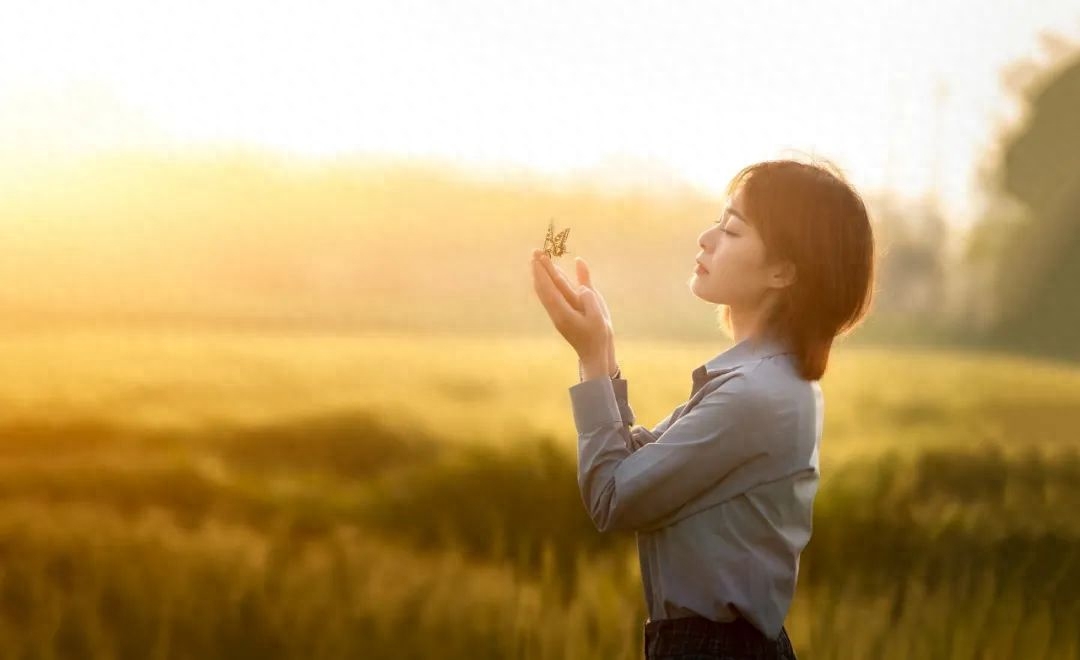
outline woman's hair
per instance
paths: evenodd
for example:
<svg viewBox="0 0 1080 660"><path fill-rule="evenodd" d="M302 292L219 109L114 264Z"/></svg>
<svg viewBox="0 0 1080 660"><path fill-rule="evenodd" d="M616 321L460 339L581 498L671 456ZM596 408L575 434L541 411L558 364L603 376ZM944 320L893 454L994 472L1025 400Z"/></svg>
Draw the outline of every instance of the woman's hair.
<svg viewBox="0 0 1080 660"><path fill-rule="evenodd" d="M785 341L794 351L802 378L816 381L824 375L833 338L854 328L869 310L873 295L875 249L871 225L864 202L835 165L828 160L816 158L819 162L805 163L793 160L769 160L749 165L735 174L725 190L729 198L741 188L743 209L765 244L767 259L771 262L787 259L795 263L796 280L781 290L778 302L765 321L765 331ZM730 306L721 305L724 326L730 331Z"/></svg>

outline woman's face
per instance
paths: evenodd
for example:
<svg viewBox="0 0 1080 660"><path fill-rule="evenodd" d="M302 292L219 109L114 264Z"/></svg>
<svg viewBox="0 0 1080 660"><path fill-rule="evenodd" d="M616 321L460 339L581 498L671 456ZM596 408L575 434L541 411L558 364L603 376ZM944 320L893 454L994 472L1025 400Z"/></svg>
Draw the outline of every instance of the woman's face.
<svg viewBox="0 0 1080 660"><path fill-rule="evenodd" d="M765 246L758 232L746 219L747 215L743 211L741 188L729 200L719 219L698 237L701 250L696 259L701 265L693 264L695 270L687 283L695 296L710 303L725 304L734 307L756 307L769 288L769 281L773 274L765 263Z"/></svg>

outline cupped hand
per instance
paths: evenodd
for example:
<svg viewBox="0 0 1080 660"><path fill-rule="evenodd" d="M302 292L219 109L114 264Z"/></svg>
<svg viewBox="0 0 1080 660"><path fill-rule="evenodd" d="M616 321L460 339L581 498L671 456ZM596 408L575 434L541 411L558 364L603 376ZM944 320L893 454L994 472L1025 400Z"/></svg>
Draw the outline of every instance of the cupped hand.
<svg viewBox="0 0 1080 660"><path fill-rule="evenodd" d="M605 305L598 293L583 283L575 288L542 250L534 249L532 257L532 269L534 290L556 328L574 349L583 362L601 356L606 360L612 337L612 331ZM579 280L582 272L579 264ZM587 266L584 272L588 280Z"/></svg>

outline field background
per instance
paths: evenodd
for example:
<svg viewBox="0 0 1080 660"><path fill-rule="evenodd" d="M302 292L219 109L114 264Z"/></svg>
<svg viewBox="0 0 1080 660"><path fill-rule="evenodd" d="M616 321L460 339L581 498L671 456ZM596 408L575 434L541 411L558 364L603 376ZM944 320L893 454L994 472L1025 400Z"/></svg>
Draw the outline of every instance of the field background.
<svg viewBox="0 0 1080 660"><path fill-rule="evenodd" d="M1080 356L1080 42L1065 31L1076 17L1076 2L900 4L855 2L823 13L817 4L717 3L558 3L291 2L107 3L23 3L0 27L0 660L430 659L623 660L641 659L645 610L633 534L599 534L586 515L576 483L576 437L568 389L578 381L577 358L551 325L532 289L529 259L550 224L571 229L562 268L583 256L613 313L617 350L638 424L653 426L689 395L693 369L729 346L712 306L687 288L702 234L720 215L726 181L748 163L781 158L830 162L857 187L870 214L877 257L871 313L834 345L826 375L820 491L787 628L800 660L1080 660Z"/></svg>
<svg viewBox="0 0 1080 660"><path fill-rule="evenodd" d="M0 448L0 653L5 657L108 658L337 658L344 657L639 658L644 607L632 535L596 533L582 508L575 482L575 438L567 390L577 379L574 354L553 336L494 339L376 332L349 334L72 329L3 335ZM803 557L797 596L786 624L800 658L1080 658L1080 552L1080 440L1080 368L987 353L840 344L824 381L826 414L814 535ZM627 341L618 346L638 423L652 425L687 396L691 368L724 347L716 342Z"/></svg>

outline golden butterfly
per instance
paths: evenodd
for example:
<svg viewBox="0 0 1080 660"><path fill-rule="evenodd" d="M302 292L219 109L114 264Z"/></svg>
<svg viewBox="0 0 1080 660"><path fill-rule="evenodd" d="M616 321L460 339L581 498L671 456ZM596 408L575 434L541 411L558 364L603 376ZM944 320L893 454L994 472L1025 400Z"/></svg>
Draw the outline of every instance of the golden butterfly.
<svg viewBox="0 0 1080 660"><path fill-rule="evenodd" d="M558 257L562 255L566 252L566 239L570 230L569 227L561 231L556 235L554 231L553 221L550 221L545 239L544 248L544 252L550 257Z"/></svg>

